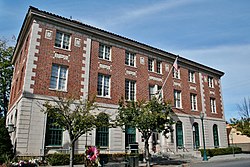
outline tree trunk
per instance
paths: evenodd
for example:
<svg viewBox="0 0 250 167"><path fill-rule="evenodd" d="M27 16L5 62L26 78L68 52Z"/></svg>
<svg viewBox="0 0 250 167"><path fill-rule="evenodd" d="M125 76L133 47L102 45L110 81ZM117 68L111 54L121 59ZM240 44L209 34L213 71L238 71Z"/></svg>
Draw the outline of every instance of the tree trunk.
<svg viewBox="0 0 250 167"><path fill-rule="evenodd" d="M73 167L74 166L73 161L74 163L74 148L75 142L74 141L70 143L70 167Z"/></svg>
<svg viewBox="0 0 250 167"><path fill-rule="evenodd" d="M146 165L148 167L150 167L150 158L149 149L149 145L148 140L150 139L145 139L145 149L144 147L145 151L145 155Z"/></svg>

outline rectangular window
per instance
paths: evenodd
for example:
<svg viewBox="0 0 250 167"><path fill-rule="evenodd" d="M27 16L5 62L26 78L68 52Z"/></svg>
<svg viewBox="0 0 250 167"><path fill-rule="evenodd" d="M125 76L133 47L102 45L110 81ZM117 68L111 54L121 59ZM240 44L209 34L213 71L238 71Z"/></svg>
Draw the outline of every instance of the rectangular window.
<svg viewBox="0 0 250 167"><path fill-rule="evenodd" d="M111 47L103 44L100 44L99 47L99 58L107 60L111 60Z"/></svg>
<svg viewBox="0 0 250 167"><path fill-rule="evenodd" d="M57 31L56 33L55 46L55 47L59 47L60 48L69 50L70 48L70 35L62 32Z"/></svg>
<svg viewBox="0 0 250 167"><path fill-rule="evenodd" d="M174 104L176 108L181 108L182 107L181 100L181 91L177 90L174 90Z"/></svg>
<svg viewBox="0 0 250 167"><path fill-rule="evenodd" d="M136 141L136 129L133 127L125 126L125 148L129 146L129 144L134 144Z"/></svg>
<svg viewBox="0 0 250 167"><path fill-rule="evenodd" d="M148 58L148 71L154 72L154 60L150 58Z"/></svg>
<svg viewBox="0 0 250 167"><path fill-rule="evenodd" d="M195 83L195 72L193 71L189 71L189 82Z"/></svg>
<svg viewBox="0 0 250 167"><path fill-rule="evenodd" d="M127 80L125 82L125 99L128 100L135 101L135 97L136 99L135 95L136 91L135 93L136 89L136 83L135 81Z"/></svg>
<svg viewBox="0 0 250 167"><path fill-rule="evenodd" d="M213 77L208 76L208 85L210 88L214 88L214 86Z"/></svg>
<svg viewBox="0 0 250 167"><path fill-rule="evenodd" d="M109 146L109 128L107 127L98 127L96 130L96 146L107 147Z"/></svg>
<svg viewBox="0 0 250 167"><path fill-rule="evenodd" d="M211 110L212 113L216 113L216 100L214 98L210 98L210 102Z"/></svg>
<svg viewBox="0 0 250 167"><path fill-rule="evenodd" d="M156 61L157 67L157 73L162 74L162 62L160 61Z"/></svg>
<svg viewBox="0 0 250 167"><path fill-rule="evenodd" d="M191 110L196 111L197 111L197 95L195 94L190 94L190 100L191 106Z"/></svg>
<svg viewBox="0 0 250 167"><path fill-rule="evenodd" d="M47 119L47 123L46 140L46 146L61 146L62 144L63 133L63 129L60 126L56 125L55 124L55 120L51 118L49 118Z"/></svg>
<svg viewBox="0 0 250 167"><path fill-rule="evenodd" d="M180 70L178 69L177 71L174 67L173 70L173 78L180 79Z"/></svg>
<svg viewBox="0 0 250 167"><path fill-rule="evenodd" d="M154 96L155 96L159 95L159 91L160 91L162 87L158 85L149 85L149 100L152 100ZM160 95L161 97L158 98L162 98L162 94Z"/></svg>
<svg viewBox="0 0 250 167"><path fill-rule="evenodd" d="M125 60L125 64L131 66L135 67L135 54L134 53L126 52L125 55L126 53Z"/></svg>
<svg viewBox="0 0 250 167"><path fill-rule="evenodd" d="M110 97L110 76L101 74L98 74L98 78L97 89L97 95L103 97Z"/></svg>
<svg viewBox="0 0 250 167"><path fill-rule="evenodd" d="M68 72L67 67L55 64L52 64L52 68L50 82L50 88L53 89L66 91L67 79Z"/></svg>

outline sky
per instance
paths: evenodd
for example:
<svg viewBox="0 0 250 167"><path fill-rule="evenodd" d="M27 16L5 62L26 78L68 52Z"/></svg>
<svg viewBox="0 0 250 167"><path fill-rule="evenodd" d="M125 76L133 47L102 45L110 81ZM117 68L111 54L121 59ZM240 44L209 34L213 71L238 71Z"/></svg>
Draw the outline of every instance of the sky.
<svg viewBox="0 0 250 167"><path fill-rule="evenodd" d="M239 118L237 104L242 104L244 98L250 97L250 0L152 0L61 0L24 0L0 0L0 38L5 38L10 40L10 45L15 45L11 40L13 36L17 37L21 28L24 18L30 5L46 11L65 17L74 19L96 27L149 45L197 62L225 72L225 74L222 78L222 89L226 121L233 117Z"/></svg>

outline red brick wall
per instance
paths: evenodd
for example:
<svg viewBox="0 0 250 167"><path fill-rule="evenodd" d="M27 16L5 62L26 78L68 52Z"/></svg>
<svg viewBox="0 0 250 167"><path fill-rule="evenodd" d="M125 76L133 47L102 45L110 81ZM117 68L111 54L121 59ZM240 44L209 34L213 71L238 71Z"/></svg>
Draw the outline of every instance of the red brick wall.
<svg viewBox="0 0 250 167"><path fill-rule="evenodd" d="M158 74L154 72L148 72L148 59L146 55L136 54L136 67L133 67L125 65L125 49L119 48L112 45L111 54L111 61L109 61L98 58L99 50L99 42L95 41L92 41L91 56L90 80L89 93L91 95L97 95L97 85L98 73L109 75L111 76L111 98L96 97L97 102L112 104L118 104L119 99L125 96L125 79L133 80L136 81L136 100L149 100L149 85L158 85L162 86L163 83L168 74L165 69L165 65L168 64L171 70L172 64L162 61L162 74ZM171 72L164 88L164 99L173 101L171 102L174 107L174 90L180 90L182 95L182 109L174 109L175 112L184 114L195 115L199 116L202 109L202 101L199 74L198 72L195 72L195 83L188 82L188 68L184 67L180 64L180 79L176 79L172 77L172 72ZM191 111L190 93L197 94L197 111ZM217 109L217 113L221 113L219 91L219 87L215 85L216 101ZM207 114L212 117L222 118L222 114L210 114L210 105L206 104ZM204 83L206 102L210 95L206 88L207 82ZM102 64L110 66L110 70L99 68L99 64ZM153 80L149 80L149 76L161 78L163 82ZM126 74L126 70L136 72L136 76ZM140 57L144 57L145 63L144 65L140 64ZM182 86L174 86L174 82L180 83ZM190 89L190 86L195 87L197 90ZM156 63L155 66L156 69Z"/></svg>
<svg viewBox="0 0 250 167"><path fill-rule="evenodd" d="M55 48L54 46L56 34L56 28L51 28L44 25L40 23L40 28L42 28L40 43L40 46L38 47L39 51L35 56L39 59L35 63L37 66L37 68L32 70L37 74L32 79L36 82L30 86L34 88L34 94L46 95L53 96L58 96L58 92L54 90L49 89L51 72L53 63L60 65L68 66L67 94L67 96L78 98L83 95L81 92L81 81L83 81L82 77L81 77L84 72L81 68L86 65L82 63L83 59L83 54L87 52L82 48L85 46L84 41L87 38L82 35L76 34L71 34L71 43L70 50ZM70 55L69 57L69 61L60 58L54 58L55 53L66 55ZM45 38L45 30L49 30L53 31L53 36L52 40ZM74 46L74 40L76 37L81 39L81 47Z"/></svg>
<svg viewBox="0 0 250 167"><path fill-rule="evenodd" d="M14 68L12 82L10 97L9 107L10 109L19 97L20 97L23 90L24 80L24 78L26 67L27 58L29 45L30 37L30 32L29 32L26 37L22 46L21 47L19 54L18 53L14 62Z"/></svg>

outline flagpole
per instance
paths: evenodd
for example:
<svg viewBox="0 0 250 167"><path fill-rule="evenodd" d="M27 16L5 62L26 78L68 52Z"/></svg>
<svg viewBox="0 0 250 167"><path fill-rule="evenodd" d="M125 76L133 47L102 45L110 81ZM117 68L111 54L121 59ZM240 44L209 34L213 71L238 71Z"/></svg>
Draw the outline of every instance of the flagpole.
<svg viewBox="0 0 250 167"><path fill-rule="evenodd" d="M173 64L170 70L169 71L169 72L163 83L163 84L160 90L158 92L160 96L161 92L164 93L162 91L166 83L168 78L169 78L170 74L172 71L174 67L174 64ZM174 63L178 61L176 60L180 57L178 56L177 56L174 62ZM158 98L160 97L159 95Z"/></svg>

